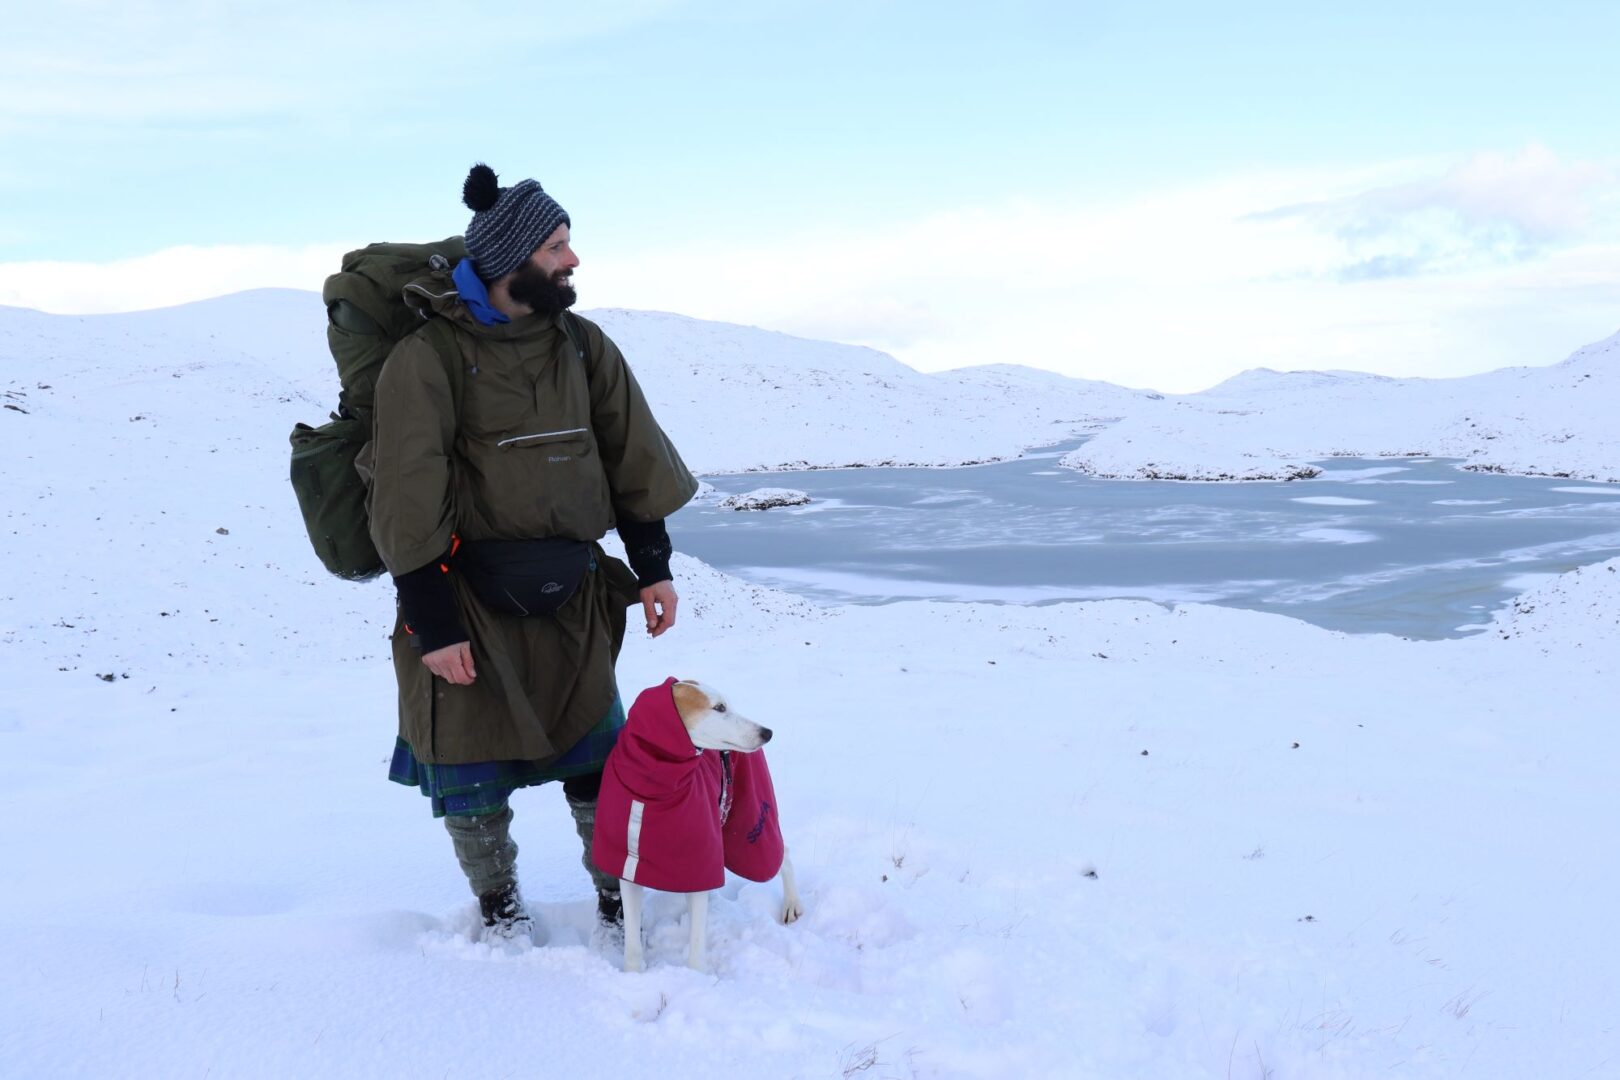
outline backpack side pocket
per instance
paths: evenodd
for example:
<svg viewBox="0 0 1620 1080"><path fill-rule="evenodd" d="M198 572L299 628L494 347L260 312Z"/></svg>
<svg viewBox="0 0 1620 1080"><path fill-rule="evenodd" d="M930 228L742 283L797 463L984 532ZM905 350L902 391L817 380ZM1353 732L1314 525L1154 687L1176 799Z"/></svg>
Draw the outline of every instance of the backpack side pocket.
<svg viewBox="0 0 1620 1080"><path fill-rule="evenodd" d="M297 423L290 435L291 453L290 478L311 544L327 570L337 576L354 581L370 580L384 573L384 564L370 537L366 500L368 488L355 464L369 443L369 425L359 420L344 418L316 427Z"/></svg>

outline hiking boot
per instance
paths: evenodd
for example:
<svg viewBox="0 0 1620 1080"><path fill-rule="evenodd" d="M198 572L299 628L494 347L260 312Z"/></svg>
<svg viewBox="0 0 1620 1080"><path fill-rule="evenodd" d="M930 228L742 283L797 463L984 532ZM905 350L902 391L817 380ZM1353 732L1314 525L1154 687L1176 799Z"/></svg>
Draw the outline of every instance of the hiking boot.
<svg viewBox="0 0 1620 1080"><path fill-rule="evenodd" d="M590 942L595 949L613 958L616 964L621 959L624 945L623 907L619 889L607 890L598 890L597 918L590 932Z"/></svg>
<svg viewBox="0 0 1620 1080"><path fill-rule="evenodd" d="M621 893L617 890L599 890L597 916L599 923L608 928L617 927L622 929L623 923L623 907Z"/></svg>
<svg viewBox="0 0 1620 1080"><path fill-rule="evenodd" d="M479 895L479 907L485 929L484 934L486 939L533 940L534 924L525 907L516 883L494 889Z"/></svg>

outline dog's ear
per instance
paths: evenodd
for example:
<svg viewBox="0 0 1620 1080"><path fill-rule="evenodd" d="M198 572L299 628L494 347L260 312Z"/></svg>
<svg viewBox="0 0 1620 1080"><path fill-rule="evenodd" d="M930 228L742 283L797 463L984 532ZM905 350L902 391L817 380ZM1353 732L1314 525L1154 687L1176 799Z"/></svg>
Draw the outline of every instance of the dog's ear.
<svg viewBox="0 0 1620 1080"><path fill-rule="evenodd" d="M677 710L683 717L694 716L707 710L710 706L709 697L694 683L682 681L676 683L672 688L672 693Z"/></svg>

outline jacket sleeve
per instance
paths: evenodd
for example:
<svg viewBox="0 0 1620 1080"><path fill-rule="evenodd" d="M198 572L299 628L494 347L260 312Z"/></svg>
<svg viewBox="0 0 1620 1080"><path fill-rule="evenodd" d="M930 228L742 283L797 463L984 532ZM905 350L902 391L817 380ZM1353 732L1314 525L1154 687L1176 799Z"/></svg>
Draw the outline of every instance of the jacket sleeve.
<svg viewBox="0 0 1620 1080"><path fill-rule="evenodd" d="M454 526L451 457L456 428L454 401L445 364L431 344L419 335L411 335L397 345L385 363L377 384L372 439L372 483L367 502L371 536L390 574L399 578L439 558L450 546Z"/></svg>
<svg viewBox="0 0 1620 1080"><path fill-rule="evenodd" d="M667 518L692 498L699 486L655 418L628 364L615 344L595 324L583 319L591 361L589 371L592 425L611 491L616 514L646 524Z"/></svg>
<svg viewBox="0 0 1620 1080"><path fill-rule="evenodd" d="M399 607L408 632L414 635L424 654L469 640L449 579L448 561L451 556L447 551L440 560L435 560L414 571L393 579L396 588Z"/></svg>
<svg viewBox="0 0 1620 1080"><path fill-rule="evenodd" d="M624 545L631 570L636 574L638 588L647 588L660 582L672 579L671 567L672 545L664 521L638 522L621 514L617 526L617 532Z"/></svg>

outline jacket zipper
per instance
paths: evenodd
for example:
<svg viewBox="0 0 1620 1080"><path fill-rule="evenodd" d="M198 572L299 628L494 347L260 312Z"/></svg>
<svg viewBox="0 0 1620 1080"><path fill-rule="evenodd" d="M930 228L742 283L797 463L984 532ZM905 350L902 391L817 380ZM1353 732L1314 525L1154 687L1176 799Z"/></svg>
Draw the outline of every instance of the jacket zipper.
<svg viewBox="0 0 1620 1080"><path fill-rule="evenodd" d="M503 447L515 443L529 440L546 438L565 435L578 434L586 432L587 428L581 427L577 428L538 433L513 437L501 440L496 444Z"/></svg>

